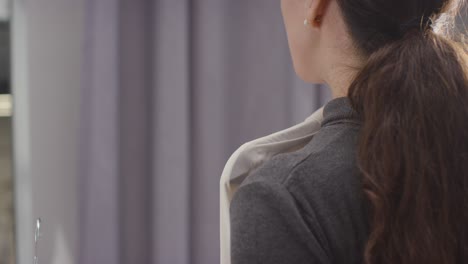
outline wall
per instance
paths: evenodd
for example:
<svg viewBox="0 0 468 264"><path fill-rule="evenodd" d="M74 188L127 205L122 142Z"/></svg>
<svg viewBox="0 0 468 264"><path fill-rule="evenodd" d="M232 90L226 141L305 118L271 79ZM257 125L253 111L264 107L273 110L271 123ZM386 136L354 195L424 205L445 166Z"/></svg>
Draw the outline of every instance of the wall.
<svg viewBox="0 0 468 264"><path fill-rule="evenodd" d="M35 217L41 217L43 221L43 234L39 249L39 263L64 264L74 263L78 253L77 190L77 177L79 106L80 93L83 14L84 0L18 0L13 3L13 88L15 107L14 133L16 206L17 226L18 264L28 264L32 262L34 231L33 226Z"/></svg>

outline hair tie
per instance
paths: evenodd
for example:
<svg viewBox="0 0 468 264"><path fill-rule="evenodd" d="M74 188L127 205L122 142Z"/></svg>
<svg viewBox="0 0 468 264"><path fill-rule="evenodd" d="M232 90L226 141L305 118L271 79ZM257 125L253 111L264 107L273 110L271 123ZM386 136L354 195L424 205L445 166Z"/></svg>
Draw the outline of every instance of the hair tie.
<svg viewBox="0 0 468 264"><path fill-rule="evenodd" d="M433 23L433 20L429 17L424 16L422 17L416 17L400 25L400 32L404 33L409 31L413 29L418 29L422 31L425 31L431 27Z"/></svg>

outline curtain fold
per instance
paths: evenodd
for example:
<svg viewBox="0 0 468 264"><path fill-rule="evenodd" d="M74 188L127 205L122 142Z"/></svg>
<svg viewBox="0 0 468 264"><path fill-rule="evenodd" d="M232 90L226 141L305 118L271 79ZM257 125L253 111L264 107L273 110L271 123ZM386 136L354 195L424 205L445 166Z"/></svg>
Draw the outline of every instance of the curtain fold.
<svg viewBox="0 0 468 264"><path fill-rule="evenodd" d="M154 68L152 73L154 77L152 86L153 94L153 111L152 126L153 130L152 141L153 161L152 174L153 188L152 192L153 242L153 263L190 263L190 208L191 159L191 108L189 35L190 31L190 8L189 1L160 0L153 3L153 23L154 29L152 38L154 50L152 56Z"/></svg>
<svg viewBox="0 0 468 264"><path fill-rule="evenodd" d="M87 6L84 78L81 119L81 185L80 264L104 263L219 264L219 178L225 163L232 152L244 142L290 126L303 120L329 98L326 89L305 84L298 80L293 71L279 5L275 1L219 0L88 0Z"/></svg>
<svg viewBox="0 0 468 264"><path fill-rule="evenodd" d="M82 98L81 102L80 165L81 180L80 185L80 249L80 263L119 263L120 228L119 205L120 207L119 192L120 183L119 178L119 124L120 118L118 111L120 95L119 90L120 57L119 42L119 4L117 0L106 0L98 1L88 0L85 9L86 14L84 54Z"/></svg>
<svg viewBox="0 0 468 264"><path fill-rule="evenodd" d="M152 63L153 40L152 36L153 28L153 21L151 1L145 0L120 0L119 23L120 32L118 44L119 48L119 106L118 110L119 118L119 201L120 207L119 212L120 226L119 257L122 263L151 263L152 241L151 233L152 227L152 170L153 154L152 139L153 132L152 121L153 101L152 76L153 72Z"/></svg>
<svg viewBox="0 0 468 264"><path fill-rule="evenodd" d="M230 33L227 27L228 1L222 0L191 1L191 12L189 48L191 60L190 64L191 116L191 159L192 165L190 173L190 206L191 210L190 231L191 236L190 245L191 252L190 263L219 263L219 205L217 196L219 196L219 179L223 164L226 160L227 152L227 141L229 133L227 125L230 121L228 115L230 101L227 80L229 74L227 65L228 57L227 50L231 49L227 37Z"/></svg>

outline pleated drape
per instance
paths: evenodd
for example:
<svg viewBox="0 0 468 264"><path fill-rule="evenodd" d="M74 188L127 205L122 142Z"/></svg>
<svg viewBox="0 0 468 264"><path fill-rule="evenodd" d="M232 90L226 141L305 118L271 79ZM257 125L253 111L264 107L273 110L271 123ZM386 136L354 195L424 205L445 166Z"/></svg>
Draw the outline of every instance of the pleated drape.
<svg viewBox="0 0 468 264"><path fill-rule="evenodd" d="M179 264L219 264L219 178L224 164L232 152L244 142L287 127L304 119L327 100L329 96L325 89L305 84L298 80L293 71L279 5L277 1L219 0L88 0L86 11L86 40L84 51L80 147L80 263L87 264L101 263L124 264L144 263Z"/></svg>

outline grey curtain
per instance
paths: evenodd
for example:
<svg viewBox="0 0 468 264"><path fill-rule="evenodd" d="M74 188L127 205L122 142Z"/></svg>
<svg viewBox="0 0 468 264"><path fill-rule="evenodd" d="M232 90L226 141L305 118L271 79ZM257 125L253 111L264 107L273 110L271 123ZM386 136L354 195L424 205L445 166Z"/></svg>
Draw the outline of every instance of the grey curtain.
<svg viewBox="0 0 468 264"><path fill-rule="evenodd" d="M287 127L301 121L329 99L327 89L304 84L296 78L292 66L278 1L224 0L88 0L86 7L86 42L84 46L85 61L82 92L80 151L80 263L93 264L97 263L128 264L143 263L180 264L197 263L202 264L219 263L219 178L223 167L230 154L242 143Z"/></svg>

